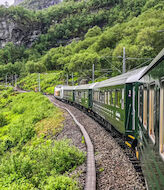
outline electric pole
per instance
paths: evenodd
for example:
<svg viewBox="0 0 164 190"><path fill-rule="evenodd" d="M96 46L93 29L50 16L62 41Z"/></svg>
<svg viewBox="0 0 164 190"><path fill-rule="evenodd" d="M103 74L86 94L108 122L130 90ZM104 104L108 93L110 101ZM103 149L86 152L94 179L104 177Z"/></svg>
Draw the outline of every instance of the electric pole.
<svg viewBox="0 0 164 190"><path fill-rule="evenodd" d="M68 87L68 75L67 73L67 78L66 83Z"/></svg>
<svg viewBox="0 0 164 190"><path fill-rule="evenodd" d="M94 84L94 71L95 73L94 63L92 66L92 81Z"/></svg>
<svg viewBox="0 0 164 190"><path fill-rule="evenodd" d="M126 71L126 58L125 51L125 47L123 47L123 69L122 73L125 73Z"/></svg>

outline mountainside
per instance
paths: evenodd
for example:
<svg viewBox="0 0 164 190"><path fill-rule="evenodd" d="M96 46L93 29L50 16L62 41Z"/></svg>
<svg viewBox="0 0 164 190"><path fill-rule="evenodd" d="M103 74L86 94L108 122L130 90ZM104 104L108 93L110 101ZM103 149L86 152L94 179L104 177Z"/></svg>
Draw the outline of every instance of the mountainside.
<svg viewBox="0 0 164 190"><path fill-rule="evenodd" d="M4 78L6 73L16 73L23 76L29 73L50 71L53 70L63 70L63 77L73 72L77 77L86 78L90 81L92 64L95 64L95 77L99 77L105 74L101 71L105 69L110 71L104 75L108 77L120 73L122 69L122 61L121 57L123 47L126 47L126 57L132 57L143 58L138 60L127 60L127 69L131 69L148 63L148 58L152 58L162 49L164 41L164 34L157 32L164 29L163 18L164 20L164 14L163 0L114 0L107 1L95 0L75 2L71 1L61 3L43 10L35 11L25 9L22 7L11 7L7 9L1 6L0 11L1 24L0 27L0 46L5 48L0 49L0 77ZM6 44L10 41L13 43Z"/></svg>
<svg viewBox="0 0 164 190"><path fill-rule="evenodd" d="M100 2L98 6L95 0L87 2L67 2L52 6L42 11L38 11L36 12L24 9L23 7L13 7L7 8L0 6L0 19L1 17L0 24L1 26L0 31L1 35L0 40L0 47L2 47L9 41L17 45L16 41L18 41L18 44L30 46L32 45L35 39L37 39L38 35L42 34L39 39L40 43L44 42L44 48L41 49L48 49L52 47L58 46L61 44L65 44L69 43L69 40L78 37L83 37L87 30L95 25L103 26L108 23L108 18L110 15L110 7L118 5L117 3L107 2ZM21 22L25 22L25 30L19 26L23 23ZM15 31L17 31L17 38L15 41ZM26 28L28 28L29 33L26 33ZM28 44L26 39L30 39ZM6 21L9 17L9 22ZM4 23L5 20L7 23Z"/></svg>

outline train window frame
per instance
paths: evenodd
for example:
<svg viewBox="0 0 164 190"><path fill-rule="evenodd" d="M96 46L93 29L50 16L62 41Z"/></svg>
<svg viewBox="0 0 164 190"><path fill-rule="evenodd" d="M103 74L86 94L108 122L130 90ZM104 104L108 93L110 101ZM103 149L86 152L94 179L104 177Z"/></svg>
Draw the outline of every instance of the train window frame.
<svg viewBox="0 0 164 190"><path fill-rule="evenodd" d="M159 135L160 133L159 142L159 151L161 156L164 162L164 82L162 79L161 83L160 94L160 126L159 131L160 131Z"/></svg>
<svg viewBox="0 0 164 190"><path fill-rule="evenodd" d="M114 99L113 95L115 92L115 90L111 90L111 105L114 106Z"/></svg>
<svg viewBox="0 0 164 190"><path fill-rule="evenodd" d="M109 92L105 91L105 104L108 104L108 93Z"/></svg>
<svg viewBox="0 0 164 190"><path fill-rule="evenodd" d="M149 95L149 133L148 131L150 139L152 140L153 144L155 144L155 140L157 139L155 139L154 124L154 119L155 121L154 112L155 96L155 85L153 82L150 86Z"/></svg>
<svg viewBox="0 0 164 190"><path fill-rule="evenodd" d="M112 92L108 91L108 105L110 105L110 101L111 93Z"/></svg>
<svg viewBox="0 0 164 190"><path fill-rule="evenodd" d="M99 95L99 99L100 101L99 102L103 104L105 103L105 92L104 91L100 91Z"/></svg>
<svg viewBox="0 0 164 190"><path fill-rule="evenodd" d="M119 108L121 107L121 103L122 95L121 89L116 89L115 92L115 99L116 107Z"/></svg>
<svg viewBox="0 0 164 190"><path fill-rule="evenodd" d="M121 108L123 111L124 107L124 98L125 96L124 95L125 91L123 87L122 92L121 104Z"/></svg>
<svg viewBox="0 0 164 190"><path fill-rule="evenodd" d="M144 86L143 89L143 125L146 130L147 130L148 126L147 128L148 121L147 123L148 113L148 90L147 86Z"/></svg>

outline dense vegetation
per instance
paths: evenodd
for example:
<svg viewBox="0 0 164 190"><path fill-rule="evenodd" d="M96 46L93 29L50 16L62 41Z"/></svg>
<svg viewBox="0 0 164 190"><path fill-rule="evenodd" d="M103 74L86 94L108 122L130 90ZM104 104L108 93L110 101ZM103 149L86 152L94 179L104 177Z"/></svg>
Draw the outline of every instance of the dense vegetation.
<svg viewBox="0 0 164 190"><path fill-rule="evenodd" d="M77 182L73 178L69 178L66 173L73 170L84 161L84 154L75 147L70 145L70 141L65 139L60 141L53 140L56 134L62 130L62 123L63 119L61 111L50 103L47 98L40 94L30 93L19 94L13 91L12 88L5 89L0 86L0 107L1 111L0 116L0 183L0 189L28 190L29 189L55 189L57 190L62 189L64 190L79 189Z"/></svg>
<svg viewBox="0 0 164 190"><path fill-rule="evenodd" d="M61 70L60 72L48 73L40 74L40 86L41 92L47 93L49 94L53 94L54 92L54 86L59 84L63 83L62 78L63 78ZM28 75L24 78L18 82L19 87L26 90L34 91L38 91L39 89L39 75L35 73L31 74L30 76L30 74Z"/></svg>
<svg viewBox="0 0 164 190"><path fill-rule="evenodd" d="M104 69L109 69L105 76L107 77L118 74L122 71L122 58L119 57L122 55L122 48L126 47L126 57L148 58L152 58L162 49L164 41L164 34L157 32L164 28L163 19L164 18L163 9L164 9L162 0L112 0L106 1L92 0L90 1L66 1L57 5L48 8L44 10L35 12L24 9L22 7L10 8L9 9L1 8L0 13L2 15L6 14L16 18L18 20L23 16L24 20L30 20L33 22L40 23L42 32L42 34L32 47L27 49L23 46L19 47L12 44L8 44L4 48L0 50L0 76L4 79L5 75L16 73L20 76L24 76L29 73L40 72L45 72L53 70L63 70L62 76L66 77L66 74L78 73L76 76L83 78L88 78L90 81L92 64L94 63L96 68L96 78L105 74L101 71ZM139 60L127 60L127 68L128 70L139 66L148 59L143 59Z"/></svg>

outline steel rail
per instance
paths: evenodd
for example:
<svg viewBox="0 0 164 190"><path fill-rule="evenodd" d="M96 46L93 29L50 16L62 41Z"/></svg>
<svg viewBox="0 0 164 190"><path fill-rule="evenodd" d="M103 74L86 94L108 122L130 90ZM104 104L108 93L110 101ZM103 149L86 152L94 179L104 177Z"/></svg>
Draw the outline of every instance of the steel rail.
<svg viewBox="0 0 164 190"><path fill-rule="evenodd" d="M95 163L94 152L94 148L89 136L85 129L83 125L78 122L76 118L72 113L70 110L65 107L59 105L54 102L54 97L52 97L48 95L49 96L47 96L52 103L56 106L67 111L73 119L80 129L85 139L85 142L87 146L87 173L85 186L85 190L96 190L96 170Z"/></svg>

